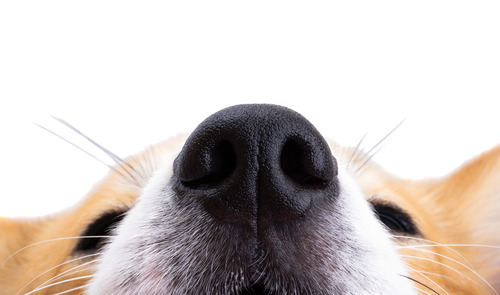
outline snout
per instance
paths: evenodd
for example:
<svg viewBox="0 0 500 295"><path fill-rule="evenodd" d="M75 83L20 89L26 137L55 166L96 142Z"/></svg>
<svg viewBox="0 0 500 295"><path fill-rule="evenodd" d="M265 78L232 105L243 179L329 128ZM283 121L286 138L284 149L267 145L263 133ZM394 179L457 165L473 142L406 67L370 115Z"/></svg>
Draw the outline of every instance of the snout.
<svg viewBox="0 0 500 295"><path fill-rule="evenodd" d="M205 210L217 220L227 223L239 223L247 225L254 230L266 228L270 223L294 220L308 214L314 214L310 209L320 205L328 198L338 197L337 163L324 139L311 123L298 113L284 107L272 105L239 105L219 111L202 122L187 140L181 152L174 163L174 176L178 179L173 188L178 191L178 195L193 198L202 203Z"/></svg>
<svg viewBox="0 0 500 295"><path fill-rule="evenodd" d="M88 294L220 294L224 295L277 294L413 294L410 283L404 279L405 270L386 232L377 220L356 183L333 156L329 145L312 124L299 114L286 108L272 105L241 105L228 108L214 114L201 123L188 138L177 155L177 149L171 149L163 156L161 164L118 229L117 235L106 249ZM340 163L345 163L345 159L338 158Z"/></svg>

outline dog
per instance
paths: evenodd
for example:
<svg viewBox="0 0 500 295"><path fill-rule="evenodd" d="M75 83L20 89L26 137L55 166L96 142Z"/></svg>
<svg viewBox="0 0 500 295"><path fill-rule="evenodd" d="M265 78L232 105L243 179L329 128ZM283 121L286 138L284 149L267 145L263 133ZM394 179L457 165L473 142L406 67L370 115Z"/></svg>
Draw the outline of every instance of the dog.
<svg viewBox="0 0 500 295"><path fill-rule="evenodd" d="M500 287L500 210L500 147L493 148L442 179L404 180L389 174L371 160L371 155L327 140L301 115L285 107L264 104L232 106L207 117L189 136L177 136L123 160L108 152L117 162L106 177L92 188L88 195L72 208L51 216L29 220L0 218L0 294L230 294L496 294Z"/></svg>

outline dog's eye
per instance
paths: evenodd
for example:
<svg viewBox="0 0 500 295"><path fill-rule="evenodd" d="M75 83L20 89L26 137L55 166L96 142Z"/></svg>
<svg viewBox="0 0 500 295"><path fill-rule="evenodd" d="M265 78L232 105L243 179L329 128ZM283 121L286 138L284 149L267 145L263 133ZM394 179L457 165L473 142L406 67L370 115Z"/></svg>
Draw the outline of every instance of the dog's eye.
<svg viewBox="0 0 500 295"><path fill-rule="evenodd" d="M120 211L112 211L104 214L97 219L92 223L88 225L86 229L81 235L80 241L78 243L75 249L77 252L81 252L88 253L97 251L104 245L107 238L111 235L113 230L123 218L125 216L124 212Z"/></svg>
<svg viewBox="0 0 500 295"><path fill-rule="evenodd" d="M415 224L410 216L400 208L390 204L382 203L378 203L376 202L372 204L375 212L378 217L385 226L390 230L396 233L414 235L418 235L420 234Z"/></svg>

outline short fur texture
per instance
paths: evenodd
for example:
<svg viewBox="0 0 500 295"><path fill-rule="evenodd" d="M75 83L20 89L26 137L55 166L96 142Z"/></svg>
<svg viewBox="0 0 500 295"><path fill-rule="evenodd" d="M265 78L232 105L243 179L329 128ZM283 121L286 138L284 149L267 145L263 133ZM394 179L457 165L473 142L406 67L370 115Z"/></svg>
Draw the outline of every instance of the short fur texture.
<svg viewBox="0 0 500 295"><path fill-rule="evenodd" d="M75 206L59 214L28 220L0 218L0 294L241 294L253 284L266 290L256 294L495 294L500 288L500 237L497 232L500 225L500 147L493 148L469 162L453 173L440 179L412 180L401 179L389 174L370 160L370 156L355 148L344 147L332 141L327 142L338 164L339 196L334 200L327 200L296 219L285 223L275 222L256 236L242 224L222 221L211 214L194 198L182 196L173 188L176 177L172 167L186 140L186 136L177 136L120 162ZM103 214L114 211L126 214L106 246L96 252L82 253L75 250L87 228ZM373 209L377 203L399 208L410 217L418 229L418 234L396 233L380 221Z"/></svg>

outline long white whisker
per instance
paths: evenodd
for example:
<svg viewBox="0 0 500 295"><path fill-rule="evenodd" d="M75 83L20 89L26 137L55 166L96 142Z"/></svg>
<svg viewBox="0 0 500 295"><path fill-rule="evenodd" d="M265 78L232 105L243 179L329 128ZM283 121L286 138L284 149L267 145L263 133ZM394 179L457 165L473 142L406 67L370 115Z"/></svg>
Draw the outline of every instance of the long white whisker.
<svg viewBox="0 0 500 295"><path fill-rule="evenodd" d="M67 139L55 132L43 126L36 123L34 123L35 125L44 130L59 138L60 139L76 148L96 160L100 163L111 169L114 169L112 165L105 163L105 162L78 145L71 141Z"/></svg>
<svg viewBox="0 0 500 295"><path fill-rule="evenodd" d="M66 294L70 292L86 288L87 286L85 285L81 285L83 286L76 287L69 290L68 290L54 294L52 295L59 295Z"/></svg>
<svg viewBox="0 0 500 295"><path fill-rule="evenodd" d="M74 278L69 279L51 284L36 289L25 294L23 295L30 295L39 291L55 286L66 283L79 280L88 279L94 277L93 275L85 275L87 276L82 276Z"/></svg>
<svg viewBox="0 0 500 295"><path fill-rule="evenodd" d="M434 246L443 247L451 251L461 258L465 261L472 267L472 266L468 260L460 253L456 250L451 248L450 246L446 245L430 240L421 238L404 236L399 236L395 235L392 237L400 238L404 238L432 244L433 245L428 245L429 247ZM398 246L399 249L410 249L405 247L419 246L423 246L421 245L413 245L409 246Z"/></svg>
<svg viewBox="0 0 500 295"><path fill-rule="evenodd" d="M389 132L380 140L366 153L368 156L362 164L356 169L354 173L358 173L373 157L377 154L380 149L376 152L372 154L372 152L378 148L382 143L386 141L386 139L396 131L406 120L406 118L399 123Z"/></svg>
<svg viewBox="0 0 500 295"><path fill-rule="evenodd" d="M459 282L455 279L451 277L440 274L427 271L420 269L422 268L416 268L418 267L414 266L411 268L419 271L420 272L429 275L440 277L456 283L458 283Z"/></svg>
<svg viewBox="0 0 500 295"><path fill-rule="evenodd" d="M92 264L97 262L97 260L91 260L93 261L86 262L84 263L71 268L51 278L46 281L36 288L44 287L43 286L52 282L60 278L80 272L89 269L89 267L88 266Z"/></svg>
<svg viewBox="0 0 500 295"><path fill-rule="evenodd" d="M422 289L418 287L415 287L415 289L419 291L428 295L433 295L431 293L427 292L427 291Z"/></svg>
<svg viewBox="0 0 500 295"><path fill-rule="evenodd" d="M102 151L107 155L117 164L123 164L123 160L115 154L110 151L99 144L89 137L72 125L66 121L57 117L52 116L53 118L85 139Z"/></svg>
<svg viewBox="0 0 500 295"><path fill-rule="evenodd" d="M426 250L421 248L423 247L413 247L409 248L398 248L401 249L409 249L422 252L427 253L433 254L453 261L465 267L470 267L471 271L474 271L475 273L475 270L472 264L462 255L455 251L452 251L455 253L459 255L468 265L469 266L464 265L456 260L451 258L451 257L433 251ZM433 245L432 247L438 247L437 245Z"/></svg>
<svg viewBox="0 0 500 295"><path fill-rule="evenodd" d="M500 246L489 245L479 244L438 244L434 245L420 245L402 246L398 246L398 248L403 249L421 248L426 247L444 247L448 248L453 247L469 247L488 248L499 249L500 251Z"/></svg>
<svg viewBox="0 0 500 295"><path fill-rule="evenodd" d="M53 131L41 125L34 123L37 126L50 133L83 152L96 160L102 164L113 170L124 177L130 179L138 185L140 185L140 183L136 177L137 174L132 166L116 155L93 140L75 127L63 120L59 118L53 116L54 119L88 141L100 150L110 158L111 158L114 163L119 165L119 167L126 173L123 173L116 167L112 165L108 164L93 154L92 154L77 144Z"/></svg>
<svg viewBox="0 0 500 295"><path fill-rule="evenodd" d="M88 258L93 256L97 256L99 254L89 254L91 255L87 255L73 259L69 260L50 268L43 272L34 278L20 289L16 293L15 295L19 294L22 290L23 290L29 285L37 279L48 272L58 267L63 266L70 263L80 260Z"/></svg>
<svg viewBox="0 0 500 295"><path fill-rule="evenodd" d="M133 166L123 160L123 159L101 145L89 137L72 125L66 121L56 117L52 117L76 133L84 138L92 144L102 151L124 170L125 170L127 174L131 179L134 182L138 185L141 183L137 177L142 178L141 173L137 173Z"/></svg>
<svg viewBox="0 0 500 295"><path fill-rule="evenodd" d="M346 167L348 170L351 166L355 158L358 154L360 150L361 145L366 137L368 133L365 133L356 146L353 151L351 155L350 156L349 161L348 159Z"/></svg>
<svg viewBox="0 0 500 295"><path fill-rule="evenodd" d="M66 237L51 239L41 241L34 243L33 243L18 250L12 254L10 255L4 260L3 264L5 267L6 262L10 260L14 256L23 251L34 246L35 246L46 243L58 241L87 238L106 238L111 236L76 236L74 237Z"/></svg>
<svg viewBox="0 0 500 295"><path fill-rule="evenodd" d="M440 262L435 260L417 256L405 255L400 255L403 257L411 259L418 259L427 261L432 262L445 267L459 274L468 279L475 284L479 286L480 286L476 281L471 279L470 277L452 267ZM498 294L492 286L481 276L466 266L462 264L461 265L463 266L474 273L477 276L492 290L494 291L494 293L498 295Z"/></svg>
<svg viewBox="0 0 500 295"><path fill-rule="evenodd" d="M493 287L487 282L487 280L477 273L477 271L470 267L452 258L445 255L440 254L435 252L417 248L412 249L414 250L426 253L430 253L449 260L455 263L456 263L470 271L478 277L485 283L497 294Z"/></svg>
<svg viewBox="0 0 500 295"><path fill-rule="evenodd" d="M369 154L374 150L381 144L391 135L407 120L405 119L404 119L400 122L390 131L366 153Z"/></svg>
<svg viewBox="0 0 500 295"><path fill-rule="evenodd" d="M440 289L444 292L449 295L449 294L446 290L433 280L431 279L427 276L423 274L424 273L418 270L414 267L413 267L408 264L407 264L413 271L417 273L421 276L425 278L429 281L431 282Z"/></svg>

